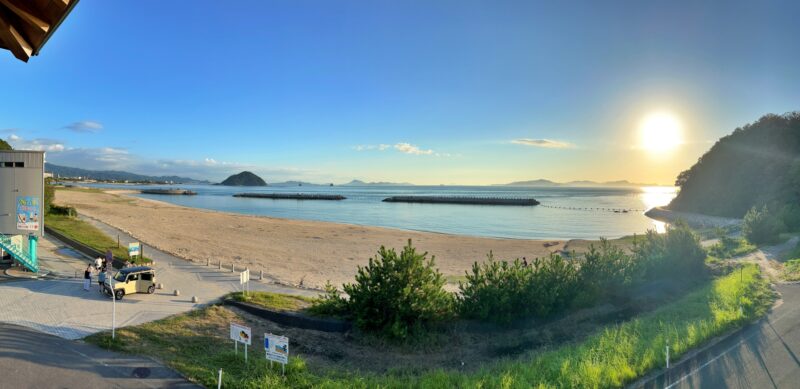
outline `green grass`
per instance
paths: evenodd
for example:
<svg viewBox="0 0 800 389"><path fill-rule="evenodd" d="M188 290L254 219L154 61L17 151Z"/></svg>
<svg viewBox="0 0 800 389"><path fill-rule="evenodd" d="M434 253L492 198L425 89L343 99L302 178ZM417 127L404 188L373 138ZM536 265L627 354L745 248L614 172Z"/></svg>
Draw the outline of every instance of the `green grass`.
<svg viewBox="0 0 800 389"><path fill-rule="evenodd" d="M784 279L787 281L800 281L800 259L792 259L784 262Z"/></svg>
<svg viewBox="0 0 800 389"><path fill-rule="evenodd" d="M49 214L45 216L45 224L49 227L72 239L84 244L99 251L104 252L110 248L116 258L127 259L128 255L127 247L117 247L117 242L113 239L89 223L77 218L60 215L53 215ZM139 262L146 263L150 261L146 256L143 260L139 258L131 262Z"/></svg>
<svg viewBox="0 0 800 389"><path fill-rule="evenodd" d="M309 297L266 292L248 292L247 297L241 292L232 292L227 297L237 301L251 303L268 309L280 311L300 311L310 306L314 299Z"/></svg>
<svg viewBox="0 0 800 389"><path fill-rule="evenodd" d="M757 248L757 246L742 238L730 239L727 244L721 241L708 248L709 255L723 259L733 258L754 252Z"/></svg>
<svg viewBox="0 0 800 389"><path fill-rule="evenodd" d="M118 329L116 342L111 342L109 333L96 334L86 338L88 342L119 350L156 357L196 381L208 387L215 386L218 368L224 368L224 386L242 388L288 387L297 388L373 388L411 388L494 388L619 387L665 364L664 347L669 344L673 360L677 360L681 355L715 337L764 315L770 306L773 298L766 280L761 277L757 265L746 265L740 270L715 280L691 292L675 302L622 324L608 326L578 344L566 345L517 360L504 360L489 364L477 371L468 373L440 370L418 373L372 374L341 370L321 372L310 371L301 357L291 357L285 378L281 377L278 369L269 369L260 353L253 352L249 366L245 367L241 358L234 355L227 333L229 322L236 319L234 314L217 305L138 326Z"/></svg>

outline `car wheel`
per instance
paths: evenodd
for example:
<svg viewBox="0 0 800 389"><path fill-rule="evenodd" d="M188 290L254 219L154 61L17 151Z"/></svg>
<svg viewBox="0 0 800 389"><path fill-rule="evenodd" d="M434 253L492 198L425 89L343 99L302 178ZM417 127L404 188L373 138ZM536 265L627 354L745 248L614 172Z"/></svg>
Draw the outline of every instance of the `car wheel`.
<svg viewBox="0 0 800 389"><path fill-rule="evenodd" d="M147 293L149 294L153 294L155 291L155 285L150 285L148 288Z"/></svg>
<svg viewBox="0 0 800 389"><path fill-rule="evenodd" d="M121 300L125 294L123 290L118 290L114 292L115 296L116 301L117 300Z"/></svg>

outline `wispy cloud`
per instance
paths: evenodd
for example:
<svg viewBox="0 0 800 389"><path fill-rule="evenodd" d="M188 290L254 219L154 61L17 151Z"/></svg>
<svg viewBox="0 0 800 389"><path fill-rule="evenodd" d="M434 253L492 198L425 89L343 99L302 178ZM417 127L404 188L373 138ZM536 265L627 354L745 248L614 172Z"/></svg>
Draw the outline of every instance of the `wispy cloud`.
<svg viewBox="0 0 800 389"><path fill-rule="evenodd" d="M357 151L379 151L394 150L402 153L414 155L432 155L442 157L448 157L452 155L445 153L438 153L431 149L424 149L407 142L400 142L393 145L387 144L365 145L361 145L353 146L352 148Z"/></svg>
<svg viewBox="0 0 800 389"><path fill-rule="evenodd" d="M97 133L103 129L103 125L97 121L85 120L83 121L75 122L71 124L64 127L64 128L74 132L81 133Z"/></svg>
<svg viewBox="0 0 800 389"><path fill-rule="evenodd" d="M527 146L535 147L548 148L571 148L575 145L565 142L560 141L545 139L541 139L521 138L510 141L512 143Z"/></svg>
<svg viewBox="0 0 800 389"><path fill-rule="evenodd" d="M32 150L52 152L62 152L65 148L63 142L57 140L45 138L25 139L15 134L10 134L6 139L14 149L23 150Z"/></svg>
<svg viewBox="0 0 800 389"><path fill-rule="evenodd" d="M434 151L430 149L426 150L420 149L418 146L412 145L409 143L398 143L394 145L395 149L399 151L407 154L420 155L430 155L434 154Z"/></svg>

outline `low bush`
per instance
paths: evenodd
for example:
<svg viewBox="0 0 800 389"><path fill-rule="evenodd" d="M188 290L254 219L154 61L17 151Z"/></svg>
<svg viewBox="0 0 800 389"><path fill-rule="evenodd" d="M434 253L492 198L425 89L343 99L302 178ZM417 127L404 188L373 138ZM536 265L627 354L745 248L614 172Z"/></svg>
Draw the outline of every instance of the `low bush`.
<svg viewBox="0 0 800 389"><path fill-rule="evenodd" d="M72 217L77 217L78 214L76 208L69 206L63 206L55 205L51 204L48 209L48 215L58 215Z"/></svg>
<svg viewBox="0 0 800 389"><path fill-rule="evenodd" d="M800 231L800 205L794 204L786 204L781 207L778 213L778 218L788 231Z"/></svg>
<svg viewBox="0 0 800 389"><path fill-rule="evenodd" d="M756 246L741 238L733 238L726 235L723 235L718 238L719 242L708 248L708 254L717 258L723 259L736 257L750 253L756 250Z"/></svg>
<svg viewBox="0 0 800 389"><path fill-rule="evenodd" d="M780 219L771 213L766 205L760 209L753 207L745 214L742 226L742 231L746 238L751 242L758 245L763 244L770 244L778 241L780 233L784 231L785 227Z"/></svg>
<svg viewBox="0 0 800 389"><path fill-rule="evenodd" d="M644 280L648 281L669 278L680 279L705 277L706 273L705 263L706 253L700 243L698 238L686 224L680 222L668 228L664 234L658 234L654 231L648 231L641 241L637 241L634 247L634 259L641 268Z"/></svg>
<svg viewBox="0 0 800 389"><path fill-rule="evenodd" d="M358 267L355 283L342 285L347 298L343 297L335 288L329 288L327 295L317 304L317 312L329 311L341 313L353 319L356 325L363 330L383 332L391 338L403 339L423 328L429 323L452 317L454 313L454 296L443 289L446 280L435 267L434 257L427 261L427 253L417 253L410 240L399 255L394 249L380 248L377 257L370 259L366 267Z"/></svg>
<svg viewBox="0 0 800 389"><path fill-rule="evenodd" d="M794 259L784 262L784 279L787 281L800 281L800 258Z"/></svg>
<svg viewBox="0 0 800 389"><path fill-rule="evenodd" d="M589 250L579 262L579 280L581 300L581 305L588 305L607 296L614 296L622 294L630 287L636 277L638 267L632 256L617 246L611 244L605 239L601 238L598 248L591 244ZM637 240L634 238L634 245Z"/></svg>

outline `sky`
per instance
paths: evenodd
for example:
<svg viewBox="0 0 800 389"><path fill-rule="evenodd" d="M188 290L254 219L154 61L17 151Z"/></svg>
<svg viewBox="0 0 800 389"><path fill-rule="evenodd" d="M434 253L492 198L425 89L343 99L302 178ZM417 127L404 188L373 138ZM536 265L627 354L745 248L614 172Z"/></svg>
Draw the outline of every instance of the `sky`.
<svg viewBox="0 0 800 389"><path fill-rule="evenodd" d="M587 180L670 184L719 138L767 113L785 113L800 108L800 23L796 23L800 2L622 1L597 2L477 1L354 1L258 0L181 2L152 0L120 1L82 0L38 55L25 64L6 51L0 52L0 136L17 148L46 149L48 162L96 170L125 170L150 175L172 174L216 181L242 170L251 170L270 182L289 180L343 183L353 179L431 184L484 185L543 178L556 181ZM641 147L642 122L655 112L667 113L679 126L679 143L665 151Z"/></svg>

